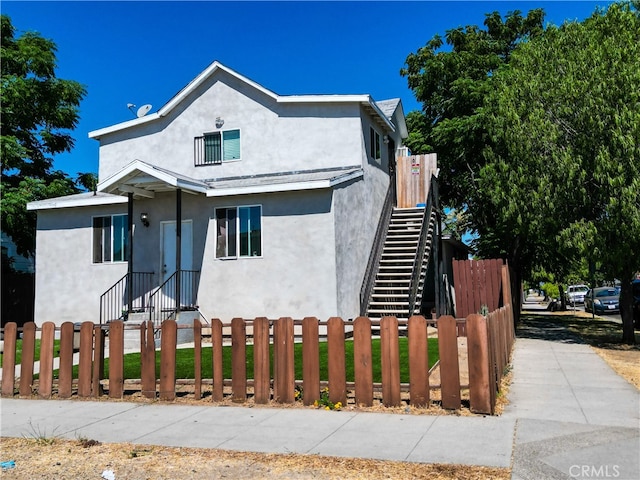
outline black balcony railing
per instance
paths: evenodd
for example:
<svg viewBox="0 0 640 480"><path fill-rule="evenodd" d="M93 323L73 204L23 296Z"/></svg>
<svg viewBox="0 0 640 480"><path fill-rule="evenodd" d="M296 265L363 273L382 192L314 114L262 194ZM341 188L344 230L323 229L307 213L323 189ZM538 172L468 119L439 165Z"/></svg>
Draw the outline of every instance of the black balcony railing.
<svg viewBox="0 0 640 480"><path fill-rule="evenodd" d="M220 164L222 163L222 159L220 155L220 145L210 144L209 142L205 142L205 136L203 136L194 138L194 166L203 166Z"/></svg>

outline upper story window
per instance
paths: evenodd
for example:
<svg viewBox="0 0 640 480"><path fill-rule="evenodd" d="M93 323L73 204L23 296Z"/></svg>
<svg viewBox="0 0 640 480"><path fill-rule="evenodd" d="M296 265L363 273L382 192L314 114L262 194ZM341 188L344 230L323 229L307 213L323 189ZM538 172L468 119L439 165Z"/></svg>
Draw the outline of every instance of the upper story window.
<svg viewBox="0 0 640 480"><path fill-rule="evenodd" d="M380 137L379 133L370 126L370 145L369 143L370 151L370 157L375 160L381 160L381 148Z"/></svg>
<svg viewBox="0 0 640 480"><path fill-rule="evenodd" d="M93 253L93 263L100 263L123 262L127 260L128 240L128 219L126 214L121 215L114 215L93 217L92 223Z"/></svg>
<svg viewBox="0 0 640 480"><path fill-rule="evenodd" d="M228 258L258 256L262 256L261 245L261 206L246 206L242 207L219 208L215 210L216 220L216 258Z"/></svg>
<svg viewBox="0 0 640 480"><path fill-rule="evenodd" d="M239 160L241 151L240 144L240 129L228 130L218 132L206 133L201 137L195 137L195 165L198 166L215 164L219 164L225 161Z"/></svg>

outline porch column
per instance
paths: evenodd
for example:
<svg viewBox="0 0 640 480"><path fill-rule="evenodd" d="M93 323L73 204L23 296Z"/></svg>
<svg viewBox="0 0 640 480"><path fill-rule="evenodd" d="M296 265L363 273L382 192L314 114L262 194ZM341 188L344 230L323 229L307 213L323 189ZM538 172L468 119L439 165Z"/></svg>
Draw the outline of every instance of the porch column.
<svg viewBox="0 0 640 480"><path fill-rule="evenodd" d="M180 313L181 303L181 217L182 219L181 210L181 189L176 189L176 273L176 311Z"/></svg>
<svg viewBox="0 0 640 480"><path fill-rule="evenodd" d="M133 271L133 192L128 192L128 214L127 218L128 222L127 255L128 268L127 273L127 312L131 314L133 299L133 281L132 277Z"/></svg>

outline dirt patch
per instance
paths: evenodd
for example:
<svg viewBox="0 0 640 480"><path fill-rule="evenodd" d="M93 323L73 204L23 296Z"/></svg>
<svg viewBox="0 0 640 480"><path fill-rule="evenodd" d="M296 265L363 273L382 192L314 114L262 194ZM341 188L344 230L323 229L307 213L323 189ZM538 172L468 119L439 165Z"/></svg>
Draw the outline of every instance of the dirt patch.
<svg viewBox="0 0 640 480"><path fill-rule="evenodd" d="M9 479L57 479L100 478L105 471L112 471L115 479L209 479L213 478L244 479L355 479L367 478L443 480L447 479L474 480L495 479L510 479L510 469L451 465L425 464L327 457L312 455L289 455L262 454L205 449L160 447L128 444L101 444L97 442L88 447L84 446L88 440L68 441L53 438L46 442L41 439L12 439L2 438L3 462L7 459L8 451L16 466L3 472L1 477Z"/></svg>

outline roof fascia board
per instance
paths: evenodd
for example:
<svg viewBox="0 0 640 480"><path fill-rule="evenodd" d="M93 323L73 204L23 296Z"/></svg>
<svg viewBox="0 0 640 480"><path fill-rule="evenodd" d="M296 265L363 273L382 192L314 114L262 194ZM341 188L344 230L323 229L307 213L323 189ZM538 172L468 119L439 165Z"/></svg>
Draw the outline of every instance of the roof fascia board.
<svg viewBox="0 0 640 480"><path fill-rule="evenodd" d="M219 197L252 194L272 193L283 192L331 188L335 186L363 176L363 171L361 170L345 175L331 179L329 179L301 182L291 182L280 184L258 185L243 187L237 187L217 189L210 189L206 192L207 197Z"/></svg>
<svg viewBox="0 0 640 480"><path fill-rule="evenodd" d="M278 95L255 82L216 61L210 65L155 113L150 115L89 132L89 138L99 139L102 136L132 127L144 124L158 119L167 115L189 95L217 71L223 71L270 97L274 99L278 99Z"/></svg>
<svg viewBox="0 0 640 480"><path fill-rule="evenodd" d="M107 205L127 203L128 199L122 196L115 195L111 197L98 196L60 202L56 202L54 199L31 202L27 204L27 211L33 211L78 207Z"/></svg>

